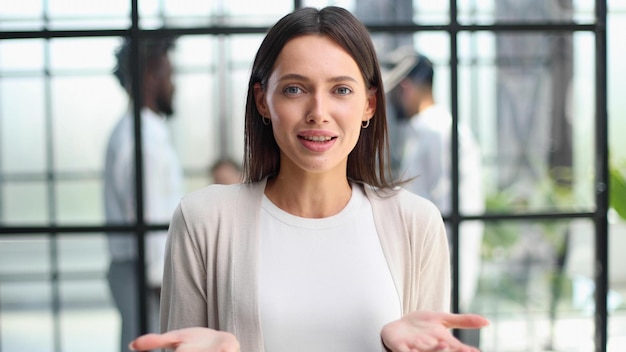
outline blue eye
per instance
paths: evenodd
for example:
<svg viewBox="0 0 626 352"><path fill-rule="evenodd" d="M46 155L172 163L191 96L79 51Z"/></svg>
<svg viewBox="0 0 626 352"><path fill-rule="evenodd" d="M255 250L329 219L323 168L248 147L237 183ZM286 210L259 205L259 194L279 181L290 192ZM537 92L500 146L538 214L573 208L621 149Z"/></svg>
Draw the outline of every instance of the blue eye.
<svg viewBox="0 0 626 352"><path fill-rule="evenodd" d="M297 94L301 92L301 90L299 87L295 86L289 86L283 89L286 94Z"/></svg>
<svg viewBox="0 0 626 352"><path fill-rule="evenodd" d="M346 95L351 93L353 91L350 88L346 87L338 87L336 90L337 93L341 95Z"/></svg>

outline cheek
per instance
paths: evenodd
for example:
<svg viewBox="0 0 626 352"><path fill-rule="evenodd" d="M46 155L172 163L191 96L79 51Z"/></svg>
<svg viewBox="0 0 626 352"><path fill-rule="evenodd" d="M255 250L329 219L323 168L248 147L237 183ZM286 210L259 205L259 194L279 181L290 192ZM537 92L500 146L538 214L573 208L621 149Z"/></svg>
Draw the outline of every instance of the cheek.
<svg viewBox="0 0 626 352"><path fill-rule="evenodd" d="M356 126L360 128L363 118L366 117L368 111L368 107L365 103L361 104L362 103L358 103L353 105L343 107L338 111L343 120L352 125Z"/></svg>
<svg viewBox="0 0 626 352"><path fill-rule="evenodd" d="M275 99L271 100L268 100L268 110L271 116L273 124L282 127L287 127L298 122L306 117L302 107L296 103L286 100Z"/></svg>
<svg viewBox="0 0 626 352"><path fill-rule="evenodd" d="M164 79L161 83L160 81L161 90L160 88L162 94L167 96L172 94L174 91L174 86L173 81L168 79Z"/></svg>
<svg viewBox="0 0 626 352"><path fill-rule="evenodd" d="M359 118L352 118L348 121L345 122L344 128L351 142L355 144L359 137L362 132L362 120L360 115Z"/></svg>
<svg viewBox="0 0 626 352"><path fill-rule="evenodd" d="M282 117L285 113L286 105L284 101L282 101L280 96L272 93L268 92L265 98L266 106L269 113L273 121L277 119Z"/></svg>

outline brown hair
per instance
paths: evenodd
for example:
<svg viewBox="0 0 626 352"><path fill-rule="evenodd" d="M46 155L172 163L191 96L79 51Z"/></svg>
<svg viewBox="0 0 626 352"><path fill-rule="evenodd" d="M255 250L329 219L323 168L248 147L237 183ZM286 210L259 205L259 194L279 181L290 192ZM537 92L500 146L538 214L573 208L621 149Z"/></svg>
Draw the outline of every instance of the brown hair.
<svg viewBox="0 0 626 352"><path fill-rule="evenodd" d="M375 89L377 103L376 110L367 128L362 129L355 147L348 156L347 169L347 178L353 181L366 183L375 187L386 188L395 186L390 179L391 172L388 165L389 155L384 91L381 72L375 50L368 31L364 25L348 11L339 7L329 6L320 10L313 8L304 8L296 10L280 19L268 32L259 49L253 63L248 89L245 118L244 182L255 182L278 172L280 165L280 155L279 148L274 138L271 126L263 124L262 117L256 107L254 93L254 85L259 82L264 90L279 53L288 41L296 37L308 34L319 34L328 36L348 52L358 65L368 89Z"/></svg>

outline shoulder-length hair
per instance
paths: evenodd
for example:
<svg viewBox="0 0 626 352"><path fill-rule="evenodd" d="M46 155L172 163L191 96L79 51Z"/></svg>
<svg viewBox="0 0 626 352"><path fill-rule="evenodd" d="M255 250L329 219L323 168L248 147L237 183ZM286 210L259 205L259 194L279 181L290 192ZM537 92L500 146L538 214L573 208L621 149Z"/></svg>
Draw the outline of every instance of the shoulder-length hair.
<svg viewBox="0 0 626 352"><path fill-rule="evenodd" d="M357 63L368 89L376 92L376 110L367 128L362 129L355 147L349 154L347 164L347 177L352 181L365 183L378 188L394 187L390 177L391 173L388 165L389 153L385 104L385 96L379 62L369 33L365 26L347 10L339 7L329 6L320 10L313 8L304 8L296 10L280 19L268 32L259 48L253 63L248 88L245 117L245 142L243 168L245 182L255 182L278 172L280 165L280 155L279 148L274 138L271 125L265 125L255 103L254 86L257 82L265 89L277 57L287 42L296 37L309 34L318 34L328 36L341 46Z"/></svg>

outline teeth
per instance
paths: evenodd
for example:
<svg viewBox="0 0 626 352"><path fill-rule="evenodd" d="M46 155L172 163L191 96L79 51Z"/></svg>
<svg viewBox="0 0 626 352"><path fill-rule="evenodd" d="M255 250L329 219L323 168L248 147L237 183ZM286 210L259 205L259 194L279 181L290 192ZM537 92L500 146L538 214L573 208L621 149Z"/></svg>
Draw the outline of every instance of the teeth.
<svg viewBox="0 0 626 352"><path fill-rule="evenodd" d="M333 138L332 137L326 136L304 136L303 138L310 141L321 142L329 141Z"/></svg>

